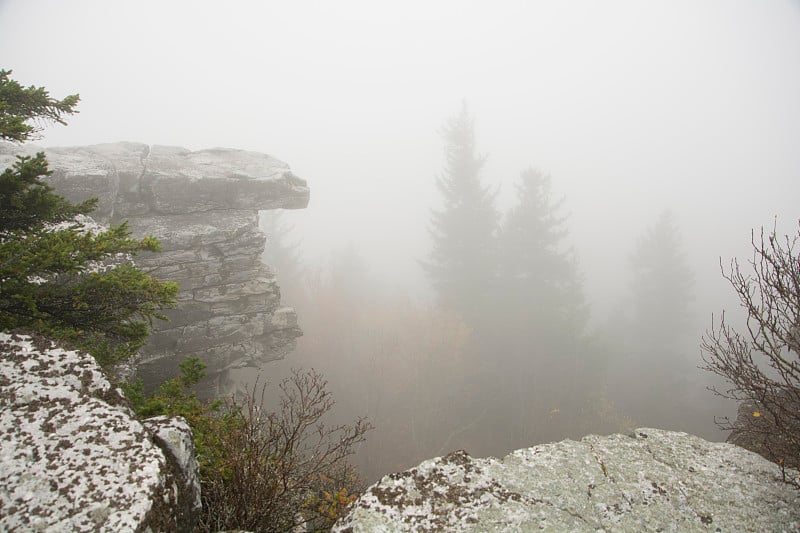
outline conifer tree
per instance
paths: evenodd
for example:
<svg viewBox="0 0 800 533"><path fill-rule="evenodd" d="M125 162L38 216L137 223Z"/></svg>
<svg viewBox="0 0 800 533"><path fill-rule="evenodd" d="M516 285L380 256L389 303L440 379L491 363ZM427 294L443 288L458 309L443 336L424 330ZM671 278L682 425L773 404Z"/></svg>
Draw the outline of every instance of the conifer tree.
<svg viewBox="0 0 800 533"><path fill-rule="evenodd" d="M22 156L0 175L0 330L26 329L37 331L67 342L92 354L101 364L110 365L130 356L144 344L153 318L162 318L160 310L174 305L178 285L168 282L161 282L139 270L132 264L131 256L142 250L158 251L158 242L153 238L131 239L126 223L106 229L86 217L96 206L96 198L76 205L57 195L43 179L50 174L44 152L31 157ZM79 98L76 94L60 100L51 98L44 88L31 86L26 88L10 78L11 71L0 69L0 139L20 143L30 140L50 122L65 124L64 117L74 113Z"/></svg>
<svg viewBox="0 0 800 533"><path fill-rule="evenodd" d="M474 129L474 121L464 103L460 113L447 121L442 132L445 144L446 165L443 173L436 182L443 199L443 208L432 213L430 229L433 241L433 248L429 260L424 265L436 290L440 304L460 313L468 321L473 321L485 303L492 286L496 268L495 233L498 218L494 204L494 194L482 184L480 173L486 159L476 153Z"/></svg>
<svg viewBox="0 0 800 533"><path fill-rule="evenodd" d="M296 240L291 240L293 227L285 220L282 210L260 211L259 220L259 226L266 236L266 242L265 249L262 255L263 262L273 268L281 280L281 291L285 290L287 286L298 286L302 263L300 252L300 242Z"/></svg>
<svg viewBox="0 0 800 533"><path fill-rule="evenodd" d="M551 195L551 178L538 170L528 169L521 173L517 188L517 203L506 215L499 237L500 255L497 293L502 306L498 313L513 335L518 336L524 333L535 337L538 344L546 344L550 348L564 340L576 340L580 335L586 322L586 311L576 262L571 250L563 244L568 232L564 226L565 218L559 212L564 200L554 201Z"/></svg>
<svg viewBox="0 0 800 533"><path fill-rule="evenodd" d="M68 96L61 100L51 98L46 88L31 86L26 88L10 78L12 71L0 69L0 140L16 142L24 142L32 139L48 124L54 122L65 126L64 116L77 113L76 107L79 100L78 94Z"/></svg>
<svg viewBox="0 0 800 533"><path fill-rule="evenodd" d="M516 204L506 213L498 235L499 259L491 316L494 375L491 380L502 385L489 393L503 404L502 411L491 414L493 420L502 421L506 447L512 448L565 436L580 422L587 397L593 390L585 375L593 370L587 364L585 334L586 312L577 264L571 249L565 243L568 234L561 211L563 201L552 198L550 177L530 168L522 172L516 188Z"/></svg>
<svg viewBox="0 0 800 533"><path fill-rule="evenodd" d="M665 351L675 351L680 343L681 337L685 337L689 323L689 307L693 297L693 275L686 262L680 239L680 234L670 211L663 211L655 223L638 241L631 256L632 278L631 286L633 299L632 303L634 331L650 343ZM693 344L695 336L691 334Z"/></svg>
<svg viewBox="0 0 800 533"><path fill-rule="evenodd" d="M618 382L613 391L621 406L637 423L672 429L689 429L695 409L690 406L691 379L695 375L696 363L694 359L697 335L691 328L691 303L693 299L693 275L686 262L678 229L670 212L666 210L638 240L630 257L631 275L631 287L630 315L625 326L625 346L621 360L614 373Z"/></svg>

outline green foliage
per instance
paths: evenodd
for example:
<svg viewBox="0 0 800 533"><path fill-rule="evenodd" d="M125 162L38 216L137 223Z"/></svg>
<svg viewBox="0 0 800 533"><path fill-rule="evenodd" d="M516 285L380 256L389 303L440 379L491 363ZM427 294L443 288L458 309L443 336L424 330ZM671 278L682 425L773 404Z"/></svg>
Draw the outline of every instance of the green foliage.
<svg viewBox="0 0 800 533"><path fill-rule="evenodd" d="M216 469L224 468L221 441L226 435L240 427L242 420L236 413L224 411L224 402L217 400L208 402L200 400L192 389L205 375L206 365L195 356L180 362L179 367L181 372L179 376L164 382L152 395L146 395L141 380L130 383L123 383L122 388L137 415L143 418L163 415L184 417L192 429L197 459L200 466L201 478L206 479L214 475L224 475Z"/></svg>
<svg viewBox="0 0 800 533"><path fill-rule="evenodd" d="M53 193L53 187L42 182L40 178L51 175L43 152L33 157L19 157L16 163L0 175L0 227L5 231L27 231L46 223L58 223L71 220L77 215L90 213L96 206L96 198L76 205Z"/></svg>
<svg viewBox="0 0 800 533"><path fill-rule="evenodd" d="M29 140L32 136L43 128L43 123L54 122L66 125L63 116L78 113L75 109L80 99L78 94L68 96L61 100L52 99L45 88L32 86L26 88L10 78L12 71L0 69L0 140L16 142L23 142Z"/></svg>
<svg viewBox="0 0 800 533"><path fill-rule="evenodd" d="M76 205L53 192L53 188L42 180L51 174L44 153L31 157L19 157L14 165L0 174L0 329L28 328L69 343L92 354L101 365L108 366L133 355L145 342L153 319L163 319L162 309L173 306L178 288L175 283L159 281L134 267L130 258L140 251L159 251L158 242L151 237L132 239L126 223L104 230L83 216L95 208L97 200L91 199ZM24 88L9 78L10 71L0 70L0 139L23 142L41 128L40 123L51 121L64 124L63 116L74 112L78 99L77 94L60 101L52 99L43 88Z"/></svg>
<svg viewBox="0 0 800 533"><path fill-rule="evenodd" d="M123 385L124 390L138 415L144 417L163 415L184 417L192 428L200 472L203 507L200 531L242 529L264 531L287 531L304 524L315 530L328 530L355 496L362 483L346 459L372 426L360 419L352 426L325 427L322 418L334 404L323 380L314 372L297 373L280 385L282 393L279 412L267 412L262 408L263 396L257 401L256 388L242 400L231 399L227 402L199 400L191 388L204 377L205 365L195 357L180 363L181 375L162 384L150 397L144 394L141 382Z"/></svg>
<svg viewBox="0 0 800 533"><path fill-rule="evenodd" d="M179 365L180 375L161 384L155 393L146 396L141 380L131 383L123 383L121 387L137 415L144 418L163 415L177 415L192 418L193 413L210 411L215 412L219 410L220 402L205 406L196 396L192 389L205 375L206 364L195 357L185 359Z"/></svg>

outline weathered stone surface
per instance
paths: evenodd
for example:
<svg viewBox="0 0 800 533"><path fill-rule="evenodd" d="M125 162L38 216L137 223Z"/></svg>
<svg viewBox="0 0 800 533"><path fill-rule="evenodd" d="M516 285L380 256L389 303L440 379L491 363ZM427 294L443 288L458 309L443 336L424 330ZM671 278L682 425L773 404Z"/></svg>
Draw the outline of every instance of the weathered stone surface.
<svg viewBox="0 0 800 533"><path fill-rule="evenodd" d="M227 369L258 364L284 356L292 350L301 331L291 309L281 305L279 286L272 271L260 261L267 240L258 225L258 210L306 207L310 195L305 181L293 175L286 164L268 155L240 150L214 149L194 152L181 148L128 143L117 143L81 147L53 148L45 150L54 175L48 179L58 192L74 202L97 196L100 204L92 216L102 223L117 223L127 220L134 236L154 235L161 241L163 253L138 255L136 264L161 279L179 282L178 308L167 312L170 322L157 322L137 367L140 375L150 388L176 372L176 362L188 356L198 355L208 364L208 372L219 384ZM11 166L16 153L34 154L37 147L0 144L0 167ZM273 316L280 309L280 317Z"/></svg>
<svg viewBox="0 0 800 533"><path fill-rule="evenodd" d="M182 495L175 510L176 516L176 523L188 526L195 523L202 506L201 501L201 488L199 474L199 467L195 455L193 435L190 427L183 417L177 417L157 416L143 421L143 425L153 436L154 441L164 452L174 474L174 480L173 491Z"/></svg>
<svg viewBox="0 0 800 533"><path fill-rule="evenodd" d="M473 459L463 451L426 461L411 470L387 476L366 490L334 528L333 532L423 531L738 531L797 531L800 526L800 491L781 480L777 466L755 454L728 443L714 443L683 433L638 428L632 435L588 436L578 442L567 440L516 451L501 459Z"/></svg>
<svg viewBox="0 0 800 533"><path fill-rule="evenodd" d="M191 529L197 518L197 468L190 434L187 442L182 419L153 420L145 427L134 418L119 389L111 385L93 358L81 352L61 349L43 337L0 333L0 482L0 531L183 531ZM170 444L179 460L170 459L155 442L154 438Z"/></svg>

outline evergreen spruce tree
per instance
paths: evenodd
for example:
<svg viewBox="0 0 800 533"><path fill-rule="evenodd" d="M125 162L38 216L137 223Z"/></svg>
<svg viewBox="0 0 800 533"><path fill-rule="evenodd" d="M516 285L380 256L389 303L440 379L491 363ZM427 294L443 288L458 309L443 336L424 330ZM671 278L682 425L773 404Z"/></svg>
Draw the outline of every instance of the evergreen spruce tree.
<svg viewBox="0 0 800 533"><path fill-rule="evenodd" d="M465 103L460 113L447 121L443 130L446 162L444 172L436 181L443 200L443 209L433 212L430 229L433 241L433 249L428 262L424 264L437 293L440 305L460 313L468 322L473 323L485 304L493 283L496 268L495 233L498 218L494 205L494 194L481 183L481 172L485 159L476 153L473 119Z"/></svg>
<svg viewBox="0 0 800 533"><path fill-rule="evenodd" d="M105 230L86 216L95 208L96 198L76 205L57 195L43 179L50 174L44 152L31 157L21 157L0 175L0 330L22 329L36 331L67 342L92 354L101 364L110 365L131 356L146 340L152 320L161 317L160 310L174 305L178 285L168 282L160 282L136 268L129 258L141 250L158 251L158 243L154 238L132 239L125 223ZM22 143L32 138L50 122L65 124L64 117L74 113L79 98L76 94L60 100L51 98L44 88L31 86L26 88L10 78L11 71L0 69L0 140Z"/></svg>
<svg viewBox="0 0 800 533"><path fill-rule="evenodd" d="M564 200L554 201L551 196L551 178L537 170L529 169L521 173L517 188L517 203L506 215L499 237L500 253L497 296L501 299L498 314L511 335L517 337L522 335L542 348L555 350L566 341L571 344L580 337L586 323L586 311L576 262L571 250L563 244L568 232L564 227L565 217L558 213Z"/></svg>
<svg viewBox="0 0 800 533"><path fill-rule="evenodd" d="M31 86L26 88L10 78L12 71L0 69L0 140L16 142L24 142L32 139L48 124L54 122L65 126L64 116L77 113L76 107L79 100L78 94L68 96L61 100L51 98L46 88Z"/></svg>
<svg viewBox="0 0 800 533"><path fill-rule="evenodd" d="M663 211L655 223L638 241L630 258L632 270L631 286L633 298L633 322L637 333L663 349L669 351L674 351L687 330L690 314L689 309L693 296L693 275L686 262L678 229L670 211Z"/></svg>
<svg viewBox="0 0 800 533"><path fill-rule="evenodd" d="M670 212L666 210L637 242L630 257L631 274L631 292L630 315L627 320L624 356L615 372L618 383L614 389L621 405L636 423L662 427L666 429L690 429L694 408L681 402L690 402L690 382L696 370L695 354L698 332L691 330L691 303L693 299L693 275L686 262L678 229Z"/></svg>
<svg viewBox="0 0 800 533"><path fill-rule="evenodd" d="M503 407L501 412L493 413L492 419L502 424L492 430L505 435L505 447L513 448L567 436L582 422L591 384L586 375L595 370L587 364L587 345L584 332L587 315L576 260L566 243L565 217L559 213L564 200L553 200L550 178L540 171L529 169L522 172L516 188L517 202L506 214L498 235L499 261L492 310L492 345L495 350L492 381L503 385L490 393Z"/></svg>

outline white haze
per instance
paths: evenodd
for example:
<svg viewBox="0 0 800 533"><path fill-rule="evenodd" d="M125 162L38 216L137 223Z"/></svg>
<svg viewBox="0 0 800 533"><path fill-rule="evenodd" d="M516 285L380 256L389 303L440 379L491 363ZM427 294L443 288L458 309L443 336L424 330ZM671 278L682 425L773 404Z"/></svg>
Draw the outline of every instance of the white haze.
<svg viewBox="0 0 800 533"><path fill-rule="evenodd" d="M535 166L552 174L555 192L566 197L571 232L594 310L605 311L625 285L622 275L633 240L667 207L677 216L700 287L715 288L715 296L700 301L712 309L721 306L718 258L746 254L750 229L773 222L790 231L799 215L800 178L800 7L787 1L551 2L154 2L6 0L0 4L0 58L22 83L46 86L54 96L81 93L80 113L66 126L47 129L43 145L75 145L126 140L200 148L222 146L264 151L288 162L312 187L310 208L290 216L309 262L323 261L329 251L351 244L360 251L374 277L426 299L427 284L416 262L428 253L427 218L437 199L432 183L442 167L440 124L466 101L475 117L479 149L488 156L483 179L500 188L501 205L512 201L513 181L524 167Z"/></svg>
<svg viewBox="0 0 800 533"><path fill-rule="evenodd" d="M497 190L501 210L514 203L514 180L530 165L551 174L554 194L565 197L570 243L576 250L595 329L614 322L628 291L629 257L636 241L666 208L672 211L695 279L692 327L698 338L716 312L738 306L719 270L720 258L750 257L750 229L776 224L781 233L795 233L800 213L800 2L784 0L557 1L545 2L208 1L0 0L0 68L13 69L14 80L47 88L55 98L80 92L80 114L44 132L43 145L78 145L122 141L185 146L192 149L228 147L266 152L286 162L311 185L309 209L284 213L307 266L324 265L343 250L353 250L364 263L368 280L424 304L435 299L419 264L429 252L428 218L440 200L434 184L444 165L440 128L466 102L475 118L478 149L487 156L483 182ZM375 363L387 376L369 375L372 339L351 339L337 352L327 352L350 318L337 301L329 310L312 300L305 317L307 335L288 360L270 367L279 375L296 362L321 364L348 416L366 411L377 423L373 446L408 448L406 426L389 418L408 414L387 408L384 415L363 397L383 398L385 385L397 380L389 364ZM468 446L441 437L452 428L431 415L429 443L419 436L410 455L393 462L394 448L361 454L360 463L370 477L409 466L447 447ZM687 402L699 407L687 429L717 439L711 414L731 414L736 406L718 407L701 387ZM427 314L402 311L377 324L434 324ZM410 353L429 355L413 329L397 336ZM398 395L414 409L437 395L418 397L399 386ZM479 453L502 454L504 444L481 448L481 439L472 438ZM524 437L514 446L535 444Z"/></svg>

